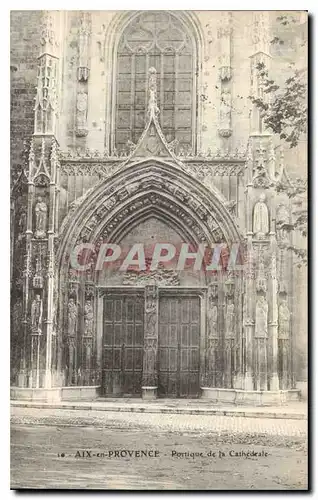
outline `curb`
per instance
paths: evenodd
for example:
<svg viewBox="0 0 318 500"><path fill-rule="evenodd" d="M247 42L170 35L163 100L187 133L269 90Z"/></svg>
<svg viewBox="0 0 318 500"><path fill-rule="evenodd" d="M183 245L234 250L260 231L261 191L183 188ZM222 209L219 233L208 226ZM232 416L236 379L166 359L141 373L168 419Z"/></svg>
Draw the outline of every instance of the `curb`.
<svg viewBox="0 0 318 500"><path fill-rule="evenodd" d="M23 402L11 401L11 407L49 409L56 410L60 409L69 410L98 411L118 412L137 413L168 414L177 414L222 416L237 417L259 418L280 419L307 420L307 415L304 413L290 413L258 411L250 411L235 409L223 410L225 409L197 408L180 408L141 406L131 406L126 404L122 406L110 406L106 404L100 405L91 405L89 404L81 405L69 403L63 404L42 403L30 402Z"/></svg>

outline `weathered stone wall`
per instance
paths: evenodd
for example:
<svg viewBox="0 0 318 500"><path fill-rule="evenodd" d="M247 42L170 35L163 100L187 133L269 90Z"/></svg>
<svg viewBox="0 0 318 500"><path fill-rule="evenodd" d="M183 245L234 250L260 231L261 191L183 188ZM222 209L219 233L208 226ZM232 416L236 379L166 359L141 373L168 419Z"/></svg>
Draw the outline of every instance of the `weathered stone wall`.
<svg viewBox="0 0 318 500"><path fill-rule="evenodd" d="M40 40L40 20L42 15L42 11L11 11L11 32L10 55L11 83L11 133L10 137L11 153L11 162L12 180L15 179L17 172L23 161L23 142L32 135L34 131L34 101L36 93L37 59L39 54Z"/></svg>

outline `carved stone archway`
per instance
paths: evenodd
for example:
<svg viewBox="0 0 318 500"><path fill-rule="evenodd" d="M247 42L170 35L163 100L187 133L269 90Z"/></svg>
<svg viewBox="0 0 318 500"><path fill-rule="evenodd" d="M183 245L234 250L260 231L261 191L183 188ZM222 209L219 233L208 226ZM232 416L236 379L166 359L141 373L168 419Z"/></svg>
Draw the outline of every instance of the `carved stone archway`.
<svg viewBox="0 0 318 500"><path fill-rule="evenodd" d="M158 158L147 158L134 161L126 165L111 178L102 182L89 194L62 225L57 258L60 303L58 318L59 327L67 353L61 364L68 367L76 358L80 358L76 367L66 376L65 385L87 385L100 384L100 348L96 345L89 320L92 307L94 311L94 330L100 321L97 303L99 299L95 288L98 283L96 275L73 277L69 267L69 256L74 246L83 242L97 244L99 240L115 243L119 242L130 228L152 215L165 222L176 230L185 242L196 245L203 243L210 247L216 243L240 243L242 239L237 227L221 198L184 172L181 166L169 160ZM240 307L239 289L236 298L231 284L229 291L225 291L224 282L214 296L208 286L208 299L204 291L201 303L205 311L217 302L220 312L220 317L224 318L222 301L236 301L236 306ZM206 355L214 358L216 350L224 349L213 338L202 348L201 356L204 364ZM70 331L69 324L74 303L78 303L77 318L77 333ZM219 369L218 374L212 375L201 374L201 386L223 379ZM236 348L232 338L227 341L228 349ZM91 371L91 359L97 359L97 366ZM79 356L76 352L77 339L80 338ZM230 367L227 384L232 384ZM218 331L222 330L223 318L218 325ZM206 313L204 311L203 320L205 332ZM145 361L148 368L149 363Z"/></svg>
<svg viewBox="0 0 318 500"><path fill-rule="evenodd" d="M60 241L57 254L57 261L59 269L63 272L67 258L73 246L83 241L95 242L102 233L108 239L116 240L122 229L122 225L128 225L131 219L135 219L147 211L156 210L172 220L178 226L188 233L196 243L204 242L210 245L217 242L225 242L229 244L242 241L242 237L236 224L221 198L207 189L206 187L172 163L158 158L150 158L128 165L110 179L104 181L91 192L61 226Z"/></svg>

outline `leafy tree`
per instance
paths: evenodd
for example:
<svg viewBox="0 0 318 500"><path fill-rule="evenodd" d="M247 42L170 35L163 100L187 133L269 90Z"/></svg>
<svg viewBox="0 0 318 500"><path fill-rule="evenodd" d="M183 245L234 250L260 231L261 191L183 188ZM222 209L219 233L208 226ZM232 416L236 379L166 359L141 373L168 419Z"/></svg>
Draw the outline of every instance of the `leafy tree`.
<svg viewBox="0 0 318 500"><path fill-rule="evenodd" d="M250 96L252 103L259 109L264 125L292 148L297 146L301 138L307 134L307 73L306 69L299 70L294 67L283 85L279 85L270 75L264 63L257 63L256 68L263 92L261 96ZM295 231L303 237L307 237L308 216L307 209L307 179L296 178L287 184L281 182L276 185L277 192L285 192L292 202L293 210L293 222L284 228L288 231ZM292 250L298 260L298 265L307 264L307 249L294 244L286 244L287 248ZM285 27L296 23L296 19L285 14L277 18L278 22ZM282 46L286 42L276 35L271 41L272 46L276 44ZM305 46L307 41L302 41L299 46Z"/></svg>
<svg viewBox="0 0 318 500"><path fill-rule="evenodd" d="M301 237L306 238L308 233L308 223L307 200L307 188L308 190L307 180L298 178L288 184L288 185L282 182L277 183L276 188L277 192L284 192L288 196L292 203L293 208L292 213L293 219L292 223L287 225L278 223L278 228L283 228L289 232L293 231L298 233ZM299 246L299 240L292 244L286 243L281 243L282 246L292 251L297 259L297 263L298 267L307 264L307 248L304 246Z"/></svg>
<svg viewBox="0 0 318 500"><path fill-rule="evenodd" d="M286 79L284 87L277 85L273 79L269 77L268 71L264 63L258 63L256 66L263 90L263 96L250 97L251 101L260 110L265 126L289 144L291 148L297 146L300 138L307 132L307 87L305 78L306 72L295 69L294 74Z"/></svg>

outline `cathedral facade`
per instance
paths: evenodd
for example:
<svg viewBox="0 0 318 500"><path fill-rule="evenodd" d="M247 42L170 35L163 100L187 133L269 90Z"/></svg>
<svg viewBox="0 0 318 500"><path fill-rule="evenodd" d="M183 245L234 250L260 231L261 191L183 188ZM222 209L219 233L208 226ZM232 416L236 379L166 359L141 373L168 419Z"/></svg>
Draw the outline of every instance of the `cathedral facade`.
<svg viewBox="0 0 318 500"><path fill-rule="evenodd" d="M303 382L306 359L306 331L301 327L298 273L290 246L293 213L290 199L285 191L278 192L277 183L292 183L286 148L264 125L258 108L252 105L250 96L263 95L257 67L260 63L278 73L285 55L275 53L270 42L276 33L275 12L191 12L173 11L115 12L37 11L12 14L12 115L12 206L11 393L13 398L48 401L127 396L142 397L207 398L214 402L277 404L299 398L299 381ZM106 265L110 258L109 248L145 253L143 267L126 266ZM166 265L171 247L183 261L196 260L200 248L213 249L211 266ZM24 27L24 38L29 44L29 54L23 54L13 28L20 22ZM232 250L238 248L236 266L227 266ZM102 267L95 266L106 244ZM157 245L161 262L153 263ZM23 116L19 115L25 98Z"/></svg>

